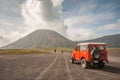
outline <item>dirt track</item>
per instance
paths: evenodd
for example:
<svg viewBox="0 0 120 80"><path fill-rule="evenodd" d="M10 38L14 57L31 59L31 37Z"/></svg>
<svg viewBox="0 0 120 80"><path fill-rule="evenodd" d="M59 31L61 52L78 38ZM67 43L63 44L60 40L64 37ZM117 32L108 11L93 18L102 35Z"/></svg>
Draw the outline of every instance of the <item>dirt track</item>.
<svg viewBox="0 0 120 80"><path fill-rule="evenodd" d="M116 54L118 55L113 56L113 54L109 56L110 63L104 68L102 69L97 68L89 69L82 69L80 66L80 64L71 64L69 61L69 53L59 54L61 53L54 53L52 54L38 54L20 55L0 55L0 80L120 80L120 55Z"/></svg>

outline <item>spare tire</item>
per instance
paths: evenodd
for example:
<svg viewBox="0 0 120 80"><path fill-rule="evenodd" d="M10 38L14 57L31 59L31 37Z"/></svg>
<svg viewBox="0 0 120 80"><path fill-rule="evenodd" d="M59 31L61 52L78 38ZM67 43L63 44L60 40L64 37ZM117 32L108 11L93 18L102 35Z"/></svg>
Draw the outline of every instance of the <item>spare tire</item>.
<svg viewBox="0 0 120 80"><path fill-rule="evenodd" d="M95 58L95 60L100 58L101 54L100 50L95 50L91 52L91 55L94 60Z"/></svg>

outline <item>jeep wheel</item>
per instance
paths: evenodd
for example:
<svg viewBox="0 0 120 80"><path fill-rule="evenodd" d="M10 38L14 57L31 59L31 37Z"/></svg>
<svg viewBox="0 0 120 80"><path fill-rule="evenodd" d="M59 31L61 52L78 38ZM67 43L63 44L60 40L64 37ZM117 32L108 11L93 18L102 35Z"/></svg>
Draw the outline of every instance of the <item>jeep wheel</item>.
<svg viewBox="0 0 120 80"><path fill-rule="evenodd" d="M70 60L71 63L74 63L74 59L72 57Z"/></svg>
<svg viewBox="0 0 120 80"><path fill-rule="evenodd" d="M81 67L85 69L88 68L89 68L90 64L89 66L89 62L88 62L83 58L81 61Z"/></svg>
<svg viewBox="0 0 120 80"><path fill-rule="evenodd" d="M99 50L96 50L92 51L91 55L93 59L97 60L96 59L98 60L100 58L101 54L101 52Z"/></svg>
<svg viewBox="0 0 120 80"><path fill-rule="evenodd" d="M105 65L105 63L101 62L100 62L96 65L100 68L103 68Z"/></svg>

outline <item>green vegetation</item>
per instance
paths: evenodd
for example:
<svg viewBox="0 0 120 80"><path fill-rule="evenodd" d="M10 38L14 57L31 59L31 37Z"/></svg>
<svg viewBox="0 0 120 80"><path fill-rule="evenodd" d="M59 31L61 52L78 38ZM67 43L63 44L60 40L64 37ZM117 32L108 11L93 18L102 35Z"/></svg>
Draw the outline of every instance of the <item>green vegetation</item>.
<svg viewBox="0 0 120 80"><path fill-rule="evenodd" d="M56 50L59 52L63 51L64 52L72 52L73 50L73 48L57 48Z"/></svg>
<svg viewBox="0 0 120 80"><path fill-rule="evenodd" d="M72 52L73 50L73 48L47 48L42 50L45 50L43 51L54 52L55 49L56 51L57 52L62 52L60 51L67 52Z"/></svg>
<svg viewBox="0 0 120 80"><path fill-rule="evenodd" d="M56 49L56 52L63 52L61 51L70 53L75 49L71 48L45 48L47 49L0 49L0 55L5 55L18 54L18 55L21 54L40 54L53 53L55 49ZM120 48L107 48L107 50L112 50L116 51L120 50Z"/></svg>
<svg viewBox="0 0 120 80"><path fill-rule="evenodd" d="M4 55L8 54L6 55L15 54L39 54L50 53L54 52L55 49L56 49L56 52L62 52L60 51L67 52L72 52L74 50L71 48L45 48L47 49L0 49L0 55Z"/></svg>
<svg viewBox="0 0 120 80"><path fill-rule="evenodd" d="M9 54L36 54L47 53L51 53L49 52L44 50L32 49L0 49L0 55Z"/></svg>

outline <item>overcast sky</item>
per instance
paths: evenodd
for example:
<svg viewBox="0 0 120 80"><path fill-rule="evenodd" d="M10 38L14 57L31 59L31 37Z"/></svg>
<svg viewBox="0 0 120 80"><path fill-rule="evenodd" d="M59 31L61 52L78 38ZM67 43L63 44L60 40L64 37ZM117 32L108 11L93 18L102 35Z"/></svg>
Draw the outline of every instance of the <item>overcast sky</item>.
<svg viewBox="0 0 120 80"><path fill-rule="evenodd" d="M0 46L2 46L10 43L18 39L23 37L28 34L38 29L51 29L56 31L63 35L72 40L86 40L95 38L100 37L106 35L119 34L120 32L120 0L0 0Z"/></svg>

